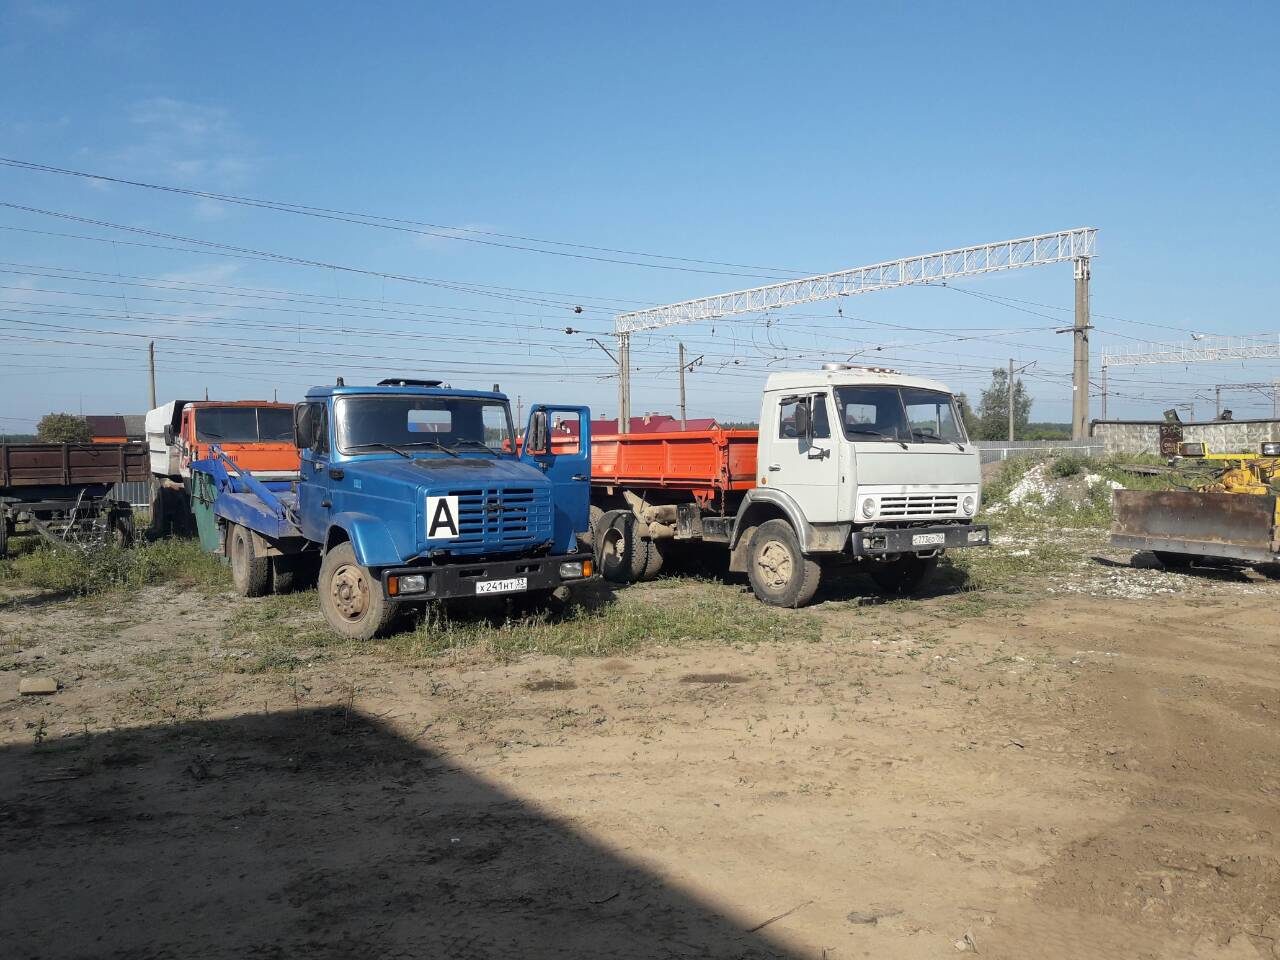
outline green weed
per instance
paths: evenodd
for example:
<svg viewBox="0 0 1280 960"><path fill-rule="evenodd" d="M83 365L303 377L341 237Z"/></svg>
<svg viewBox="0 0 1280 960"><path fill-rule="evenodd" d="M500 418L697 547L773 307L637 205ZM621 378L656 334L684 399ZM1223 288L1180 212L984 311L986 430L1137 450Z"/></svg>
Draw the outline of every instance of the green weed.
<svg viewBox="0 0 1280 960"><path fill-rule="evenodd" d="M61 593L84 595L114 590L135 590L151 584L170 583L184 587L222 588L228 581L227 573L217 558L202 551L197 541L168 539L126 548L105 546L84 550L40 545L0 564L0 580Z"/></svg>

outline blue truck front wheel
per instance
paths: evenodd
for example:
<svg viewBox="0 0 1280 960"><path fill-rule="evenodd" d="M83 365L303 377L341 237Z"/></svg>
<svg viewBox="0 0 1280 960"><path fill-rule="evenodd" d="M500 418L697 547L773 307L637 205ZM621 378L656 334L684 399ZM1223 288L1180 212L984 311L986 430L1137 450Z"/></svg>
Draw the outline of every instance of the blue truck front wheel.
<svg viewBox="0 0 1280 960"><path fill-rule="evenodd" d="M391 623L396 607L385 598L381 581L357 562L354 550L350 542L343 542L331 548L325 555L321 566L318 589L321 608L330 627L343 636L351 639L368 640L378 635Z"/></svg>

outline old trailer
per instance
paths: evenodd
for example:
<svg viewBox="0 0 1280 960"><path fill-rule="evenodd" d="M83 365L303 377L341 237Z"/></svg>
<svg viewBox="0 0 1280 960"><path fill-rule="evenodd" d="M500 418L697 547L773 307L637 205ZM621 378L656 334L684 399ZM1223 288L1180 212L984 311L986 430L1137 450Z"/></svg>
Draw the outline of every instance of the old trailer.
<svg viewBox="0 0 1280 960"><path fill-rule="evenodd" d="M0 556L7 554L8 540L24 524L57 546L88 546L108 542L131 543L134 532L131 504L111 497L114 484L145 481L150 477L146 446L140 443L96 444L27 443L23 444L0 444Z"/></svg>

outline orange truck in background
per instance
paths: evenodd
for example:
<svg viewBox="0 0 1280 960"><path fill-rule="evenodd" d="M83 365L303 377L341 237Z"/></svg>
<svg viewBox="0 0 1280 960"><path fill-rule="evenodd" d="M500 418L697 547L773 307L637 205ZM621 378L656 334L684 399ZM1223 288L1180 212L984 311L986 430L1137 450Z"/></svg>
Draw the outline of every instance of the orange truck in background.
<svg viewBox="0 0 1280 960"><path fill-rule="evenodd" d="M214 444L236 463L262 481L290 481L298 478L299 454L293 442L292 404L254 400L224 401L178 401L168 403L147 412L145 424L151 471L154 482L151 505L153 531L158 534L193 532L194 522L190 500L191 462L208 458Z"/></svg>

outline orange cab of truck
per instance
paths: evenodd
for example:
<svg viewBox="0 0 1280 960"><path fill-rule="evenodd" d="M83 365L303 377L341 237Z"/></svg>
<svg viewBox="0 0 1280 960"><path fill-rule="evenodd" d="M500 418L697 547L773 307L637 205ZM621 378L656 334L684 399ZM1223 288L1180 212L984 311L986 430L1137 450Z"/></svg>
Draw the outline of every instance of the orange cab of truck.
<svg viewBox="0 0 1280 960"><path fill-rule="evenodd" d="M192 461L207 458L215 444L239 466L263 480L295 478L299 469L299 454L293 442L292 404L264 401L197 401L185 405L181 411L180 431L182 472L186 474Z"/></svg>

